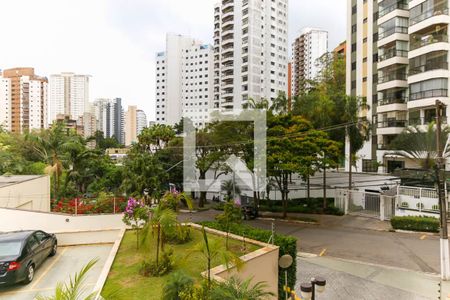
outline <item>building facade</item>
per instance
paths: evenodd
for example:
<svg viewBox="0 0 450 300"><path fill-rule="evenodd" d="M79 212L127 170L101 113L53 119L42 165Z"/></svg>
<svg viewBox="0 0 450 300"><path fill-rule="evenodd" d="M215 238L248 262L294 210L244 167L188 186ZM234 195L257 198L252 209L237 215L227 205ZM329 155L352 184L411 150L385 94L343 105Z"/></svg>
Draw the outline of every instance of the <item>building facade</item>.
<svg viewBox="0 0 450 300"><path fill-rule="evenodd" d="M47 78L35 75L34 68L15 68L11 69L3 70L0 80L0 125L5 129L14 133L25 133L33 130L37 130L47 128Z"/></svg>
<svg viewBox="0 0 450 300"><path fill-rule="evenodd" d="M125 143L126 147L131 145L137 141L137 107L135 106L128 106L128 110L125 114Z"/></svg>
<svg viewBox="0 0 450 300"><path fill-rule="evenodd" d="M448 13L449 1L419 0L406 1L402 0L364 1L348 0L348 37L349 43L347 49L347 92L352 95L366 97L370 108L366 116L371 117L374 129L372 138L361 152L363 171L376 171L366 167L376 162L382 163L383 167L378 171L391 172L398 168L412 168L417 167L410 161L396 157L388 149L392 140L408 126L425 126L435 121L435 101L439 100L448 106L450 102L448 95L449 76L448 59L449 52L448 29L450 18Z"/></svg>
<svg viewBox="0 0 450 300"><path fill-rule="evenodd" d="M257 101L261 99L274 100L280 92L287 94L288 88L288 0L222 0L216 3L214 10L214 107L224 110L239 109L251 98Z"/></svg>
<svg viewBox="0 0 450 300"><path fill-rule="evenodd" d="M328 32L323 30L312 28L306 28L301 31L301 34L297 37L292 45L292 52L293 56L292 61L293 74L292 83L292 90L296 96L298 94L307 87L305 83L309 80L312 80L316 78L321 69L321 65L318 63L318 59L328 52Z"/></svg>
<svg viewBox="0 0 450 300"><path fill-rule="evenodd" d="M139 136L143 130L143 129L148 127L148 124L147 117L144 111L138 109L136 113L137 129L137 135Z"/></svg>
<svg viewBox="0 0 450 300"><path fill-rule="evenodd" d="M156 122L160 124L173 125L177 123L184 117L190 118L193 122L195 126L202 127L208 122L210 109L213 108L213 50L210 45L206 45L192 38L173 34L167 34L166 39L166 51L156 54Z"/></svg>
<svg viewBox="0 0 450 300"><path fill-rule="evenodd" d="M57 115L60 114L69 115L73 120L83 116L84 113L89 111L89 82L90 76L86 75L82 75L66 72L59 74L51 75L49 79L49 93L48 116L48 123L50 124L55 120Z"/></svg>
<svg viewBox="0 0 450 300"><path fill-rule="evenodd" d="M94 114L97 121L97 129L103 132L105 138L110 138L115 137L119 143L123 144L125 143L124 118L124 112L122 106L122 102L121 98L109 99L102 98L94 101L92 105L92 113Z"/></svg>

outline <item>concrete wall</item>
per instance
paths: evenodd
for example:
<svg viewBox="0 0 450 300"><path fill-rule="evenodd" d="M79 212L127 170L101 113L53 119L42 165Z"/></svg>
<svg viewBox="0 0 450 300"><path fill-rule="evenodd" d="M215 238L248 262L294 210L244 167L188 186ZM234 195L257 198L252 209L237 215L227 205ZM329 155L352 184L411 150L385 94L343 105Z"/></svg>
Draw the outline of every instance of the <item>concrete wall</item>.
<svg viewBox="0 0 450 300"><path fill-rule="evenodd" d="M0 231L31 230L38 229L53 233L81 232L90 231L118 230L126 227L122 221L122 215L105 215L83 216L76 216L51 213L46 213L13 209L0 208Z"/></svg>
<svg viewBox="0 0 450 300"><path fill-rule="evenodd" d="M37 211L50 212L50 176L43 176L15 184L7 185L0 188L0 207L5 208L13 208Z"/></svg>
<svg viewBox="0 0 450 300"><path fill-rule="evenodd" d="M251 279L252 285L263 281L267 286L267 290L272 292L276 295L270 299L278 299L278 270L279 248L280 247L272 245L249 239L245 239L246 242L260 246L261 248L240 258L244 263L243 269L237 270L235 266L228 269L225 265L222 265L211 269L211 275L214 280L218 281L222 281L234 276L236 276L242 280ZM226 233L216 230L205 228L207 232L222 236L226 236ZM243 240L243 237L231 234L230 233L229 237L236 240ZM198 224L188 224L192 227L201 228ZM207 276L206 271L201 274Z"/></svg>
<svg viewBox="0 0 450 300"><path fill-rule="evenodd" d="M56 233L57 238L59 246L89 245L96 244L110 244L115 242L120 231L118 228L113 230L108 230L76 232Z"/></svg>

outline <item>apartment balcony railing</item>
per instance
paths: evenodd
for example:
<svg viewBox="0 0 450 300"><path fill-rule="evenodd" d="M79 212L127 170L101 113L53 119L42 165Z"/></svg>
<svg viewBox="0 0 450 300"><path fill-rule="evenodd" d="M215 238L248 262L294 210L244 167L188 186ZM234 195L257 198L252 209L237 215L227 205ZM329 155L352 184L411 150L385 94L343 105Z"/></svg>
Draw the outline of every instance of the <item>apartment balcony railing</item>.
<svg viewBox="0 0 450 300"><path fill-rule="evenodd" d="M411 41L410 46L410 50L415 50L428 45L441 42L448 42L448 35L444 34L432 34L423 37L419 40L415 41Z"/></svg>
<svg viewBox="0 0 450 300"><path fill-rule="evenodd" d="M447 97L448 95L448 89L432 89L430 90L422 91L415 93L410 93L409 101L421 100L422 99L437 97Z"/></svg>
<svg viewBox="0 0 450 300"><path fill-rule="evenodd" d="M402 80L406 81L407 79L407 74L405 73L396 73L394 70L392 73L382 76L381 75L378 79L378 83L380 84L396 80Z"/></svg>
<svg viewBox="0 0 450 300"><path fill-rule="evenodd" d="M449 12L448 8L437 8L433 7L432 9L428 10L417 16L413 18L410 18L410 26L417 24L421 22L434 16L441 15L447 15L450 13Z"/></svg>
<svg viewBox="0 0 450 300"><path fill-rule="evenodd" d="M410 67L409 76L414 75L422 73L429 71L436 70L448 70L448 63L446 62L428 62L427 64L411 68Z"/></svg>
<svg viewBox="0 0 450 300"><path fill-rule="evenodd" d="M408 10L408 5L407 1L402 1L400 2L394 3L394 4L384 8L379 11L379 17L382 17L393 11L397 9L406 10Z"/></svg>
<svg viewBox="0 0 450 300"><path fill-rule="evenodd" d="M400 120L393 119L389 120L378 122L378 124L377 128L399 128L406 127L408 122L407 120Z"/></svg>
<svg viewBox="0 0 450 300"><path fill-rule="evenodd" d="M405 50L389 49L384 54L379 56L379 62L395 57L408 57L408 51Z"/></svg>
<svg viewBox="0 0 450 300"><path fill-rule="evenodd" d="M401 26L397 26L386 30L383 32L379 33L379 39L382 39L392 35L396 33L400 33L407 34L408 32L408 27Z"/></svg>
<svg viewBox="0 0 450 300"><path fill-rule="evenodd" d="M381 106L393 104L404 104L408 101L408 97L387 97L383 99L380 99L378 102L379 106Z"/></svg>
<svg viewBox="0 0 450 300"><path fill-rule="evenodd" d="M436 121L435 117L419 117L417 118L410 118L408 122L409 127L410 126L414 126L427 125ZM445 125L447 122L447 118L442 118L442 121Z"/></svg>

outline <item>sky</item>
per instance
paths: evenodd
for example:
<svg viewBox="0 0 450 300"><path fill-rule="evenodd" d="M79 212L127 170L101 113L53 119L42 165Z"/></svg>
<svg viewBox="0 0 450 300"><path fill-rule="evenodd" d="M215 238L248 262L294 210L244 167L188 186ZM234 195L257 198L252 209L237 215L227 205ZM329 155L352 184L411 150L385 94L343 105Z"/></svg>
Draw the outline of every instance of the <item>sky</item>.
<svg viewBox="0 0 450 300"><path fill-rule="evenodd" d="M155 78L155 53L165 50L165 34L169 32L191 36L206 43L213 43L213 7L216 0L28 0L2 0L0 4L3 25L0 29L1 44L0 51L0 69L19 67L34 67L37 74L43 76L64 72L72 72L91 75L90 94L91 101L97 98L122 98L126 109L126 105L136 105L147 113L149 120L154 120ZM329 31L329 46L330 50L346 39L346 0L289 0L289 46L303 27L316 27Z"/></svg>

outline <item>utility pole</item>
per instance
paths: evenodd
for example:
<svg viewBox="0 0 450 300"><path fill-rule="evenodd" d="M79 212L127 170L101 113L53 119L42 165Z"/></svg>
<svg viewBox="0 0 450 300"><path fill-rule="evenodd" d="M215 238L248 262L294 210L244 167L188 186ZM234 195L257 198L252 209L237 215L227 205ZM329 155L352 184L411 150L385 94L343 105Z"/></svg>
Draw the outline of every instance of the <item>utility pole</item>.
<svg viewBox="0 0 450 300"><path fill-rule="evenodd" d="M438 100L436 102L436 139L437 155L436 174L436 178L438 190L440 213L441 234L440 241L441 270L441 280L450 280L450 266L449 247L447 223L447 201L445 195L445 177L443 173L444 166L443 151L442 146L441 135L442 115L444 107L443 103Z"/></svg>
<svg viewBox="0 0 450 300"><path fill-rule="evenodd" d="M352 146L350 133L348 125L346 127L346 132L348 137L349 145L349 191L353 190L352 189L352 163L353 165L352 158L353 160L352 153Z"/></svg>

